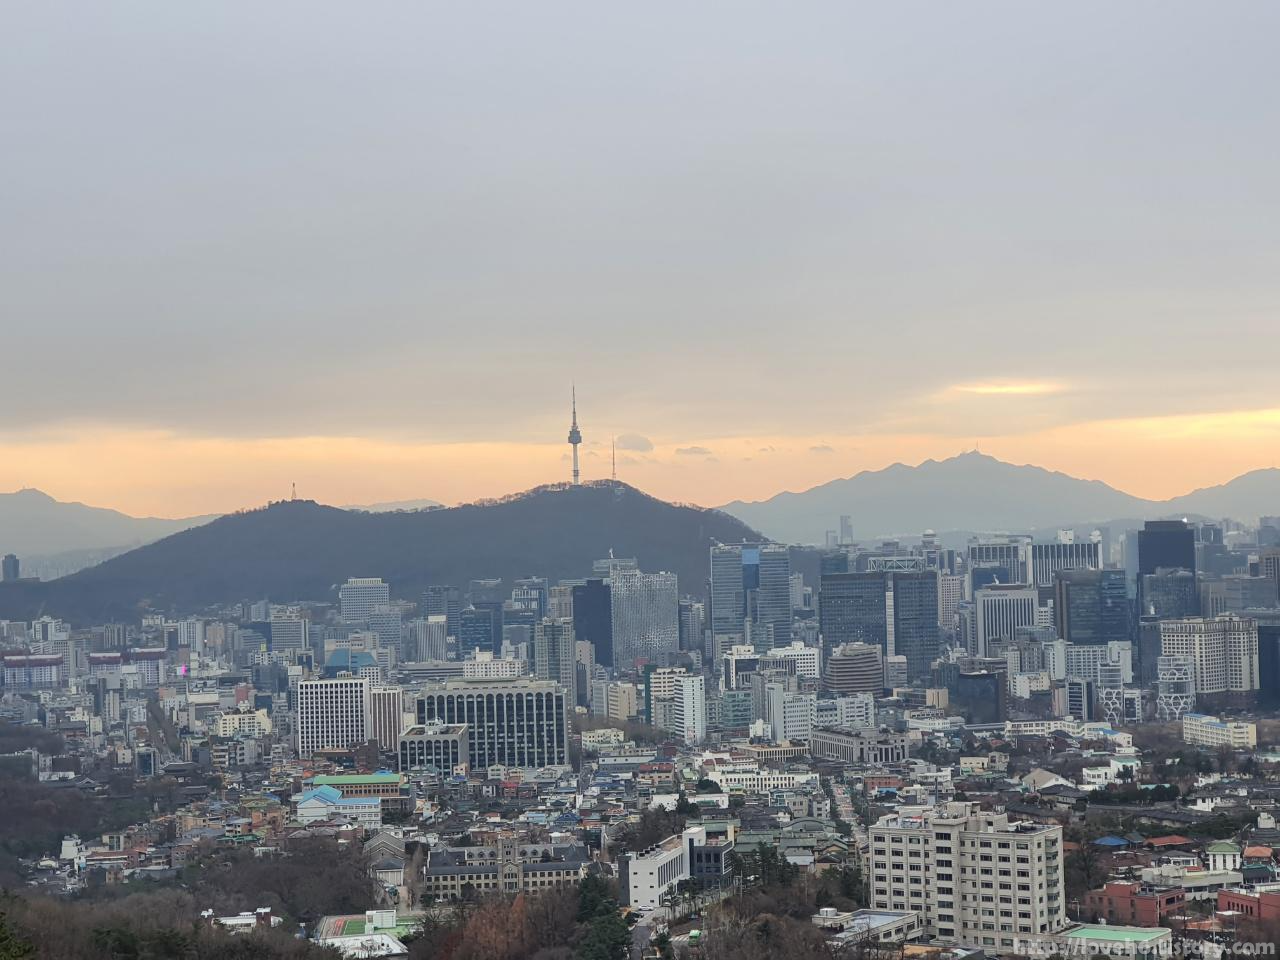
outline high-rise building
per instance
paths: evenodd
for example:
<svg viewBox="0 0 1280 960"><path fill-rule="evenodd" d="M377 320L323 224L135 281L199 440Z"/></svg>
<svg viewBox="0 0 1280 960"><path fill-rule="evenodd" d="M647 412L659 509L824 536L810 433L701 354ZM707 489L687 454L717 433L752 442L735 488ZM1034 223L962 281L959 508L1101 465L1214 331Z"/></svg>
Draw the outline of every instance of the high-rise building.
<svg viewBox="0 0 1280 960"><path fill-rule="evenodd" d="M309 759L316 751L330 749L343 750L367 742L371 736L371 713L370 684L369 679L346 676L332 679L308 680L299 683L296 717L298 755Z"/></svg>
<svg viewBox="0 0 1280 960"><path fill-rule="evenodd" d="M890 656L905 657L908 682L928 676L933 662L940 654L938 571L934 570L916 572L893 572L888 574L890 614L887 621L891 631L888 642Z"/></svg>
<svg viewBox="0 0 1280 960"><path fill-rule="evenodd" d="M978 589L974 595L976 622L976 656L985 657L992 644L999 640L1010 641L1015 639L1017 627L1036 626L1038 610L1038 594L1034 586L998 583Z"/></svg>
<svg viewBox="0 0 1280 960"><path fill-rule="evenodd" d="M458 637L461 610L463 609L462 594L458 587L449 585L428 585L423 594L421 602L422 613L425 617L436 616L446 616L446 628L448 636Z"/></svg>
<svg viewBox="0 0 1280 960"><path fill-rule="evenodd" d="M479 681L453 680L425 685L417 701L417 720L419 724L467 724L469 761L472 770L498 765L520 768L537 768L569 765L566 689L551 681L519 678L505 681Z"/></svg>
<svg viewBox="0 0 1280 960"><path fill-rule="evenodd" d="M425 617L412 620L407 626L403 652L403 659L409 662L443 661L447 658L448 642L448 618L446 614L431 614Z"/></svg>
<svg viewBox="0 0 1280 960"><path fill-rule="evenodd" d="M967 552L968 563L974 588L991 583L1010 584L1026 584L1031 582L1031 538L1023 535L996 538L976 539L969 541Z"/></svg>
<svg viewBox="0 0 1280 960"><path fill-rule="evenodd" d="M387 606L390 602L389 585L379 578L351 578L339 587L340 618L344 621L350 623L366 622L377 608Z"/></svg>
<svg viewBox="0 0 1280 960"><path fill-rule="evenodd" d="M1011 821L1007 814L982 811L976 802L954 802L935 807L900 808L896 813L882 817L870 829L870 906L876 910L916 911L930 937L940 943L982 943L990 952L1015 953L1023 942L1060 931L1067 925L1062 827Z"/></svg>
<svg viewBox="0 0 1280 960"><path fill-rule="evenodd" d="M494 653L501 653L502 629L502 615L501 608L468 606L461 611L459 617L458 649L460 658L475 651Z"/></svg>
<svg viewBox="0 0 1280 960"><path fill-rule="evenodd" d="M1167 568L1161 567L1152 573L1139 575L1139 599L1141 615L1161 619L1173 619L1197 616L1200 612L1197 577L1193 571L1185 568Z"/></svg>
<svg viewBox="0 0 1280 960"><path fill-rule="evenodd" d="M1128 640L1130 635L1130 611L1124 570L1081 568L1060 569L1055 575L1053 608L1058 636L1072 644L1101 644Z"/></svg>
<svg viewBox="0 0 1280 960"><path fill-rule="evenodd" d="M1197 618L1160 621L1161 656L1184 657L1193 663L1195 671L1195 691L1198 696L1232 693L1248 693L1259 690L1259 658L1257 622L1253 619L1224 615L1213 619Z"/></svg>
<svg viewBox="0 0 1280 960"><path fill-rule="evenodd" d="M637 660L657 657L661 653L679 650L678 606L679 602L677 578L674 573L643 573L634 569L618 569L608 578L611 610L611 630L614 666L620 669L632 668Z"/></svg>
<svg viewBox="0 0 1280 960"><path fill-rule="evenodd" d="M581 583L572 586L572 604L575 635L577 639L591 643L594 649L596 662L607 667L614 666L612 627L612 613L609 582L602 578L590 578Z"/></svg>
<svg viewBox="0 0 1280 960"><path fill-rule="evenodd" d="M703 675L684 675L677 678L675 685L673 718L675 722L675 732L687 746L698 743L705 739L707 730L705 681Z"/></svg>
<svg viewBox="0 0 1280 960"><path fill-rule="evenodd" d="M774 543L743 544L717 544L711 548L711 617L713 634L725 638L724 645L745 641L748 637L759 650L772 644L789 642L792 615L789 549Z"/></svg>
<svg viewBox="0 0 1280 960"><path fill-rule="evenodd" d="M1180 568L1195 573L1195 532L1184 520L1159 520L1146 522L1143 529L1138 534L1138 572L1140 576L1154 573L1161 568L1173 569Z"/></svg>
<svg viewBox="0 0 1280 960"><path fill-rule="evenodd" d="M1096 570L1102 567L1100 544L1094 541L1078 541L1060 534L1056 542L1032 543L1031 550L1032 583L1039 588L1053 588L1057 572L1065 570L1082 569Z"/></svg>
<svg viewBox="0 0 1280 960"><path fill-rule="evenodd" d="M0 581L7 582L17 582L20 578L20 562L18 557L13 554L6 554L0 562Z"/></svg>
<svg viewBox="0 0 1280 960"><path fill-rule="evenodd" d="M536 678L553 681L565 689L567 709L572 709L576 701L576 643L573 620L544 618L536 625L534 635L534 674Z"/></svg>
<svg viewBox="0 0 1280 960"><path fill-rule="evenodd" d="M510 599L511 608L521 611L530 611L534 620L540 619L547 616L547 610L549 594L546 578L532 577L527 577L515 580Z"/></svg>
<svg viewBox="0 0 1280 960"><path fill-rule="evenodd" d="M297 652L309 650L309 638L308 621L295 612L273 613L270 623L270 643L272 652Z"/></svg>
<svg viewBox="0 0 1280 960"><path fill-rule="evenodd" d="M690 598L684 598L679 601L679 619L680 649L686 651L703 651L706 622L705 603Z"/></svg>
<svg viewBox="0 0 1280 960"><path fill-rule="evenodd" d="M401 733L406 725L404 716L405 710L403 689L399 686L383 685L376 685L369 688L370 708L370 738L378 742L380 750L385 753L393 753L398 750Z"/></svg>
<svg viewBox="0 0 1280 960"><path fill-rule="evenodd" d="M888 653L888 623L890 596L888 579L883 572L871 573L838 573L821 576L818 602L820 627L825 657L829 658L837 647L854 643L862 643L878 647L884 655Z"/></svg>

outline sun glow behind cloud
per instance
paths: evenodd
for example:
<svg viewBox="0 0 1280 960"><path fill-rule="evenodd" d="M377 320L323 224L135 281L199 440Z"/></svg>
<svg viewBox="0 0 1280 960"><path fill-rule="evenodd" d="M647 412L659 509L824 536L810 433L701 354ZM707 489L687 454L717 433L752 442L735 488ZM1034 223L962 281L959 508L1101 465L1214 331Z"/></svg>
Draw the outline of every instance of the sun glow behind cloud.
<svg viewBox="0 0 1280 960"><path fill-rule="evenodd" d="M1058 383L1049 381L1024 381L1018 382L989 381L960 384L951 387L951 392L982 396L1031 396L1061 393L1066 387Z"/></svg>

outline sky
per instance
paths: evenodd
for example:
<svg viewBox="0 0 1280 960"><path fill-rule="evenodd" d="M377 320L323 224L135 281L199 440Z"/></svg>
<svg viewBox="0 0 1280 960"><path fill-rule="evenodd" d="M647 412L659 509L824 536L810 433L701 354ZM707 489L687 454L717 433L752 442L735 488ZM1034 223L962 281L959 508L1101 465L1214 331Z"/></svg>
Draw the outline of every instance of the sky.
<svg viewBox="0 0 1280 960"><path fill-rule="evenodd" d="M1274 55L1280 6L1270 2L824 2L582 3L74 2L45 1L2 8L0 235L0 490L36 486L55 496L157 516L221 512L298 494L334 504L429 497L452 504L566 479L570 385L578 387L584 479L607 477L615 435L618 477L668 499L712 505L973 449L1163 498L1280 462L1280 395L1275 388L1280 299L1280 62Z"/></svg>

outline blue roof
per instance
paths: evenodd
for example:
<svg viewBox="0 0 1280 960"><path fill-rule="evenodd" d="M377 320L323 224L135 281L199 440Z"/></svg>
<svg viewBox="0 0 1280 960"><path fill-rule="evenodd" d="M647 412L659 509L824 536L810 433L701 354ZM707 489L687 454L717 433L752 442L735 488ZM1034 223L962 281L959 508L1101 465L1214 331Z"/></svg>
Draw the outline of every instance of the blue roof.
<svg viewBox="0 0 1280 960"><path fill-rule="evenodd" d="M336 803L343 798L340 791L333 787L329 786L320 786L304 792L299 802L306 802L314 800L327 803Z"/></svg>
<svg viewBox="0 0 1280 960"><path fill-rule="evenodd" d="M1130 842L1121 837L1115 836L1104 836L1093 841L1093 845L1097 846L1116 847L1128 846Z"/></svg>

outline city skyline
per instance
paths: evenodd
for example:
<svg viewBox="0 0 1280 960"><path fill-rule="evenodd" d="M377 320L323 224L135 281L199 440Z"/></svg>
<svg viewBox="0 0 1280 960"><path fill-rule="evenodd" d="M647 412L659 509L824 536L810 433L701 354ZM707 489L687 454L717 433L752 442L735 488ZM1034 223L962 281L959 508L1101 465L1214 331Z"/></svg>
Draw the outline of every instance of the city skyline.
<svg viewBox="0 0 1280 960"><path fill-rule="evenodd" d="M15 149L0 196L11 216L0 263L10 352L43 361L10 365L0 432L0 489L34 486L61 497L157 516L225 512L288 493L341 503L428 497L452 504L568 478L563 441L569 383L582 395L582 478L609 476L609 437L618 436L618 477L660 496L711 504L758 498L901 461L911 463L971 449L1096 479L1145 497L1170 496L1275 463L1280 414L1270 390L1280 228L1261 213L1278 205L1269 44L1280 10L1260 3L1211 10L1199 4L944 7L815 3L802 18L763 6L629 11L566 3L554 11L397 10L373 20L324 3L220 8L199 19L169 4L140 3L130 31L105 7L66 17L56 3L14 10L13 32L31 38L4 67L9 87L27 92L2 109Z"/></svg>

